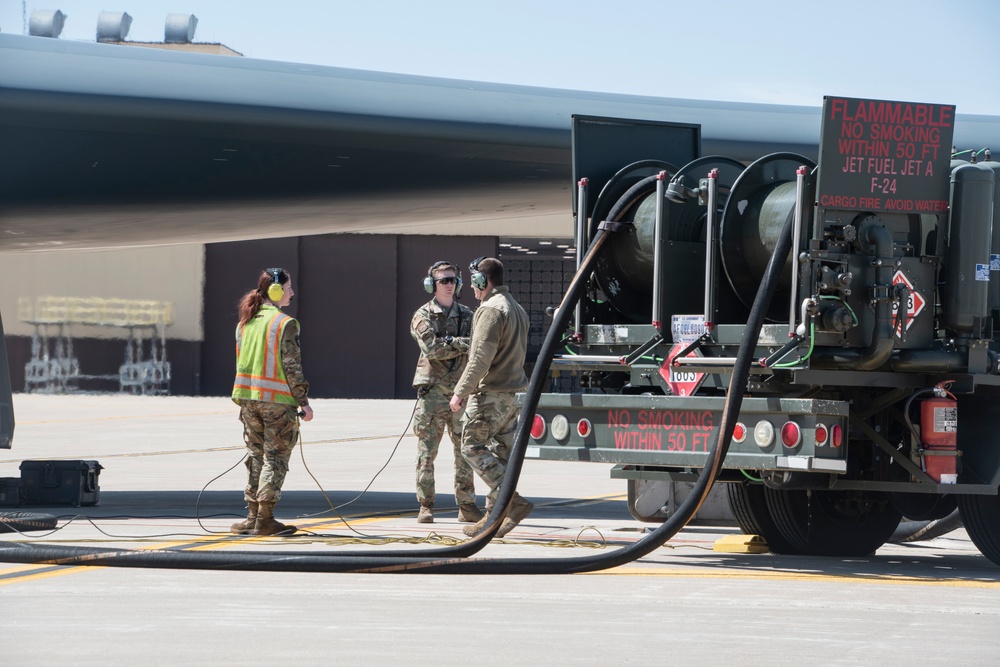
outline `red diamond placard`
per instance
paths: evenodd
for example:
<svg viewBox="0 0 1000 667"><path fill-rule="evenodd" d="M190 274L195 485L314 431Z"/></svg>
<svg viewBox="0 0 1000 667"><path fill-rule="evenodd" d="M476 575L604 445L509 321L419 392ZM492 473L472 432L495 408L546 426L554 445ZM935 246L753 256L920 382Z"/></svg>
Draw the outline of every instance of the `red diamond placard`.
<svg viewBox="0 0 1000 667"><path fill-rule="evenodd" d="M915 290L911 282L902 271L897 270L893 277L892 281L893 285L901 284L907 287L909 291L909 297L906 310L905 326L907 331L912 326L917 315L921 313L926 305L926 300L920 293ZM893 327L895 332L898 325L898 303L893 303Z"/></svg>
<svg viewBox="0 0 1000 667"><path fill-rule="evenodd" d="M676 396L691 396L704 379L706 374L693 372L680 367L672 366L673 359L689 344L676 342L669 352L666 359L659 369L660 376L665 380L671 391ZM685 357L694 357L703 356L696 350L692 350Z"/></svg>

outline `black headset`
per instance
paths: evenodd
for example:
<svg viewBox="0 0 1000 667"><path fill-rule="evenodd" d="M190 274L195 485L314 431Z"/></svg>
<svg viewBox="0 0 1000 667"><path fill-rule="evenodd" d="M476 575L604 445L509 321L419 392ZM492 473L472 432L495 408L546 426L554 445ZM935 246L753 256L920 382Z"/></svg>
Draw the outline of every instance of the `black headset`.
<svg viewBox="0 0 1000 667"><path fill-rule="evenodd" d="M267 268L265 272L272 276L273 280L272 284L267 289L267 294L268 298L275 302L279 302L284 297L284 290L281 283L281 278L285 276L285 271L280 268Z"/></svg>
<svg viewBox="0 0 1000 667"><path fill-rule="evenodd" d="M470 273L470 281L473 287L479 290L484 290L488 282L485 274L478 270L478 266L483 260L487 259L487 256L481 256L471 262L469 266Z"/></svg>
<svg viewBox="0 0 1000 667"><path fill-rule="evenodd" d="M437 261L428 270L427 275L423 280L423 286L425 291L430 294L434 294L436 285L436 280L433 275L434 271L444 266L454 267L456 272L456 285L455 296L460 297L463 284L461 273L456 264L448 261Z"/></svg>

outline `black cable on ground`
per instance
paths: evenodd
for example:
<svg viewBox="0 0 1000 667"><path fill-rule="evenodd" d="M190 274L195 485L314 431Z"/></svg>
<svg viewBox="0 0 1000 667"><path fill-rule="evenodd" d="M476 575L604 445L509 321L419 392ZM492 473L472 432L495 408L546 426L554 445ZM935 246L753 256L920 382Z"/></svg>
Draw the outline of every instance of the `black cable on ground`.
<svg viewBox="0 0 1000 667"><path fill-rule="evenodd" d="M411 551L392 555L365 552L300 554L281 552L201 552L141 551L11 544L0 546L0 561L55 564L190 569L222 569L268 571L504 574L553 574L593 571L618 566L640 558L659 547L683 528L704 502L727 453L741 405L760 330L790 248L793 216L788 217L780 235L753 304L734 367L720 425L720 433L690 494L671 518L637 543L608 554L581 558L557 559L468 559L492 538L508 510L522 466L530 423L534 416L551 360L573 308L607 237L605 224L601 226L567 292L546 337L525 396L505 479L484 531L460 546L434 549L430 552Z"/></svg>

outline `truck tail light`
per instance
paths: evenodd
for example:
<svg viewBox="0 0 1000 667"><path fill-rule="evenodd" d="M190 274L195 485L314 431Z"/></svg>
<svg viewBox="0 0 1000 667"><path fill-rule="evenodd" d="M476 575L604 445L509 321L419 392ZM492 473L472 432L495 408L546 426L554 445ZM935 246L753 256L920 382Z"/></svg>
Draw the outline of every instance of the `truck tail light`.
<svg viewBox="0 0 1000 667"><path fill-rule="evenodd" d="M843 443L843 430L840 424L835 424L831 429L831 434L830 438L832 447L837 448L841 447Z"/></svg>
<svg viewBox="0 0 1000 667"><path fill-rule="evenodd" d="M785 447L790 449L798 447L801 442L801 430L796 422L788 421L781 427L781 437L782 443Z"/></svg>
<svg viewBox="0 0 1000 667"><path fill-rule="evenodd" d="M765 448L769 447L773 444L775 434L773 425L768 420L761 420L756 425L754 431L754 439L757 445L761 448Z"/></svg>
<svg viewBox="0 0 1000 667"><path fill-rule="evenodd" d="M577 431L579 436L584 438L588 436L592 431L592 423L587 419L585 418L580 420L577 425Z"/></svg>
<svg viewBox="0 0 1000 667"><path fill-rule="evenodd" d="M546 425L544 420L541 416L536 414L533 420L530 432L531 437L537 440L539 440L543 438L546 432Z"/></svg>
<svg viewBox="0 0 1000 667"><path fill-rule="evenodd" d="M741 443L745 440L747 433L745 425L741 422L737 422L734 428L732 440L737 443Z"/></svg>
<svg viewBox="0 0 1000 667"><path fill-rule="evenodd" d="M569 434L569 423L567 418L563 414L559 414L552 418L550 428L552 437L558 440L565 440Z"/></svg>
<svg viewBox="0 0 1000 667"><path fill-rule="evenodd" d="M829 429L823 424L817 424L815 428L815 445L818 447L822 447L826 445L829 438Z"/></svg>

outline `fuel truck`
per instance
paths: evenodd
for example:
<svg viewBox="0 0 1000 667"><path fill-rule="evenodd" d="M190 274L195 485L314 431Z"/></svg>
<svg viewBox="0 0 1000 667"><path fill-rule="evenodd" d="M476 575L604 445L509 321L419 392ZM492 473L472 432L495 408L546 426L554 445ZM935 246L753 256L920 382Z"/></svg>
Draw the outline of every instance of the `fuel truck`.
<svg viewBox="0 0 1000 667"><path fill-rule="evenodd" d="M579 116L573 122L574 211L579 258L599 234L608 234L577 303L552 361L550 386L540 394L525 458L613 463L612 476L627 480L631 515L642 520L663 520L659 502L643 502L663 484L696 480L713 442L724 435L719 425L727 400L742 396L718 477L742 532L762 536L775 553L841 556L868 555L890 539L903 517L924 522L959 515L975 545L994 563L1000 563L1000 164L982 147L953 148L955 106L832 97L825 97L817 163L796 153L773 153L748 164L722 156L700 156L698 126ZM732 383L746 336L746 382Z"/></svg>

